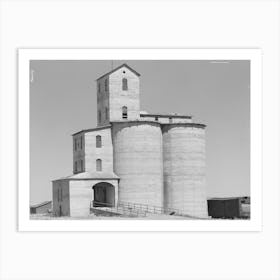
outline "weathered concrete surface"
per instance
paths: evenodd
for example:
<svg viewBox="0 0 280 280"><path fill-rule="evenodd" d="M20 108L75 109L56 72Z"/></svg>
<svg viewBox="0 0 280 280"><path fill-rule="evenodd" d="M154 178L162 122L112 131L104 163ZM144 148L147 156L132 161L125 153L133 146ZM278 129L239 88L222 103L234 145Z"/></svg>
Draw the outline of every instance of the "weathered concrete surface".
<svg viewBox="0 0 280 280"><path fill-rule="evenodd" d="M103 128L105 129L101 129L89 131L83 131L73 136L73 173L76 174L82 172L96 172L96 160L101 158L102 162L102 171L109 172L113 172L113 147L112 143L111 130L110 125ZM101 137L101 147L96 147L96 139L97 135ZM75 171L75 163L77 163L77 171ZM76 142L76 150L75 147L75 140Z"/></svg>
<svg viewBox="0 0 280 280"><path fill-rule="evenodd" d="M115 203L119 202L118 201L118 181L116 180L71 180L70 183L70 203L71 209L70 213L72 217L77 217L88 216L90 213L90 204L93 199L94 201L94 193L93 188L96 184L101 183L108 183L112 185L115 189Z"/></svg>
<svg viewBox="0 0 280 280"><path fill-rule="evenodd" d="M94 198L94 193L93 188L96 184L101 183L107 183L114 187L115 195L115 204L119 203L118 202L118 180L102 180L104 179L96 180L92 180L86 179L82 180L72 179L62 179L53 181L53 212L55 216L60 216L83 217L90 215L90 204Z"/></svg>
<svg viewBox="0 0 280 280"><path fill-rule="evenodd" d="M69 190L69 181L67 180L61 179L63 180L59 180L53 181L52 191L53 201L53 214L57 216L69 216L70 214L70 209Z"/></svg>
<svg viewBox="0 0 280 280"><path fill-rule="evenodd" d="M109 76L107 75L97 81L97 125L100 126L106 125L109 124L110 119L109 102L109 91L110 87L109 82ZM108 108L108 116L106 116L106 111ZM107 83L107 88L106 90L105 83Z"/></svg>
<svg viewBox="0 0 280 280"><path fill-rule="evenodd" d="M114 171L121 179L119 185L119 200L121 201L148 204L158 206L162 206L163 198L163 171L162 148L162 135L160 126L158 123L146 122L114 122L112 125L112 129L114 152Z"/></svg>
<svg viewBox="0 0 280 280"><path fill-rule="evenodd" d="M86 132L84 137L85 139L85 171L92 172L96 172L96 160L101 158L102 162L102 171L107 172L113 172L113 149L111 133L111 127L100 130L88 132ZM102 144L100 148L96 147L96 136L101 136L101 142Z"/></svg>
<svg viewBox="0 0 280 280"><path fill-rule="evenodd" d="M164 186L165 201L164 203L166 207L179 209L185 212L186 214L197 217L207 217L207 203L205 179L205 129L201 127L192 127L188 125L180 124L162 125L163 135Z"/></svg>
<svg viewBox="0 0 280 280"><path fill-rule="evenodd" d="M80 133L73 136L73 171L74 175L76 173L83 172L85 159L85 152L84 145L85 141L84 137L84 133ZM77 170L76 168L77 165Z"/></svg>
<svg viewBox="0 0 280 280"><path fill-rule="evenodd" d="M126 67L122 67L113 73L109 76L109 87L110 91L109 96L109 101L110 121L122 121L122 107L126 105L128 113L127 116L127 120L136 120L140 118L140 107L139 84L139 77L134 73ZM122 81L123 77L127 79L128 86L128 90L122 90Z"/></svg>
<svg viewBox="0 0 280 280"><path fill-rule="evenodd" d="M180 118L175 115L170 114L169 116L151 116L148 113L146 117L143 113L142 115L141 113L140 120L149 121L157 121L162 124L177 123L192 123L192 119L187 117L185 118Z"/></svg>
<svg viewBox="0 0 280 280"><path fill-rule="evenodd" d="M63 180L54 181L53 186L54 209L68 215L79 217L89 214L89 205L93 197L92 185L108 180L115 188L115 200L117 204L119 195L120 201L140 203L179 209L192 216L207 217L207 205L205 185L205 133L203 125L193 124L190 116L174 114L160 115L144 113L140 113L140 103L139 74L125 66L121 66L112 72L108 73L97 80L97 103L98 127L94 129L83 130L73 135L73 168L75 175L67 177ZM96 159L102 160L102 171L96 171ZM97 135L101 136L102 144L100 148L96 147L96 139ZM127 106L127 119L123 119L122 112L122 106ZM127 79L127 90L123 90L122 83L123 78ZM63 199L60 201L60 188L63 192Z"/></svg>
<svg viewBox="0 0 280 280"><path fill-rule="evenodd" d="M134 72L127 68L124 66L114 72L104 76L97 81L97 120L98 126L108 125L112 121L122 121L122 107L126 106L128 111L127 120L134 120L139 119L140 100L139 99L139 77ZM123 90L122 85L122 81L123 77L127 79L127 90ZM107 82L107 87L105 86Z"/></svg>

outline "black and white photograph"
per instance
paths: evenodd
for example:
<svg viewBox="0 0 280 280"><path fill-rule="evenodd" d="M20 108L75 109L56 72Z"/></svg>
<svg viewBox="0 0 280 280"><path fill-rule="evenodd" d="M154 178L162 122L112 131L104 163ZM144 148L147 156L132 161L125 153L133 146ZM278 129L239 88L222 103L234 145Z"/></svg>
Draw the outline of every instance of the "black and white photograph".
<svg viewBox="0 0 280 280"><path fill-rule="evenodd" d="M279 280L280 274L280 190L280 24L280 0L158 0L154 1L132 0L39 0L0 0L0 268L0 280L143 280Z"/></svg>
<svg viewBox="0 0 280 280"><path fill-rule="evenodd" d="M121 61L115 60L73 61L31 60L30 68L30 219L37 219L228 219L250 219L250 60L136 60Z"/></svg>

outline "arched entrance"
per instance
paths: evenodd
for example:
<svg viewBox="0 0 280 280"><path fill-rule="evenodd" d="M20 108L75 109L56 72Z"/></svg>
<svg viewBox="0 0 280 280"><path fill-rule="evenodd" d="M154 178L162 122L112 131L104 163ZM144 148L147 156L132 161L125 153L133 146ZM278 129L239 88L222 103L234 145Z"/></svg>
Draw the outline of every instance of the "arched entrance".
<svg viewBox="0 0 280 280"><path fill-rule="evenodd" d="M94 196L93 206L96 207L114 207L115 205L115 189L113 185L109 183L102 182L97 184L92 187Z"/></svg>

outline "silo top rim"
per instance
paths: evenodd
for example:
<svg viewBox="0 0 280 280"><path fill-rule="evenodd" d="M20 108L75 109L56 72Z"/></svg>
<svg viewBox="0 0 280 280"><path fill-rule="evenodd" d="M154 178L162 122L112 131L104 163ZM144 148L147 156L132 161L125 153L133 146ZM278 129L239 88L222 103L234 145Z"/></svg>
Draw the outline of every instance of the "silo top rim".
<svg viewBox="0 0 280 280"><path fill-rule="evenodd" d="M206 127L206 125L205 124L197 123L188 123L174 122L172 123L163 123L160 125L165 126L171 126L169 127L176 126L192 127L198 128L202 128L205 129Z"/></svg>
<svg viewBox="0 0 280 280"><path fill-rule="evenodd" d="M120 123L139 123L137 124L151 123L160 125L160 122L151 120L120 120L118 121L113 121L109 122L112 124L117 123L119 124Z"/></svg>
<svg viewBox="0 0 280 280"><path fill-rule="evenodd" d="M192 116L188 115L178 114L162 114L146 113L141 113L140 111L140 117L153 117L170 118L181 118L192 119Z"/></svg>
<svg viewBox="0 0 280 280"><path fill-rule="evenodd" d="M157 124L161 126L180 126L189 127L204 128L202 129L206 128L206 126L205 124L195 123L184 123L180 122L166 123L160 123L159 121L147 120L126 120L124 121L113 121L109 122L112 124L117 123L135 123L139 124L144 123L150 123Z"/></svg>

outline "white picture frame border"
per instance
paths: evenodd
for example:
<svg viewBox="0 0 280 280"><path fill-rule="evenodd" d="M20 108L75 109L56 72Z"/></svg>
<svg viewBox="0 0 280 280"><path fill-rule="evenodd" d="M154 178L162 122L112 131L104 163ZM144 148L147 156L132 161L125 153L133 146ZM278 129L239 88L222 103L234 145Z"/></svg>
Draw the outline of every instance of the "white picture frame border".
<svg viewBox="0 0 280 280"><path fill-rule="evenodd" d="M167 49L161 48L143 49L128 49L18 49L18 231L25 231L119 231L262 231L262 226L262 53L261 49L189 49L179 48ZM30 75L29 65L31 60L124 60L130 60L211 60L250 60L251 64L250 79L250 172L251 198L251 220L245 220L60 220L31 220L29 212L30 183L29 131L29 97Z"/></svg>

